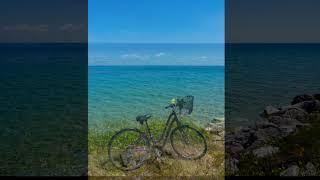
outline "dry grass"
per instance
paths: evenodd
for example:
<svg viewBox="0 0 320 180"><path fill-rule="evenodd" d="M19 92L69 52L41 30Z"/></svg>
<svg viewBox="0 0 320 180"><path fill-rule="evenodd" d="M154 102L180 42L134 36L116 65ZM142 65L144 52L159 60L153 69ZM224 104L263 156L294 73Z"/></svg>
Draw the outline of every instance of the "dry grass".
<svg viewBox="0 0 320 180"><path fill-rule="evenodd" d="M106 147L102 142L106 142L110 135L104 134L91 133L89 136L89 176L158 176L176 176L174 177L183 176L205 176L206 178L211 177L215 179L218 178L223 178L224 174L224 146L223 141L214 141L219 138L214 135L203 132L206 137L208 145L208 151L205 156L198 160L185 160L178 157L174 152L169 143L165 148L167 153L162 156L161 162L156 161L152 161L148 162L143 166L137 170L126 172L119 170L112 166L112 165L108 158ZM151 124L151 128L156 134L162 130L163 125L149 123Z"/></svg>

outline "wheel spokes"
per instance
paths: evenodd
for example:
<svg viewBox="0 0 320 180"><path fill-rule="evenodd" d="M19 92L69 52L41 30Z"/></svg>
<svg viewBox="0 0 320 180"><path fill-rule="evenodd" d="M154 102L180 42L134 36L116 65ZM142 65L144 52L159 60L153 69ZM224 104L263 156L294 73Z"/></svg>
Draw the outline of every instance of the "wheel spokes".
<svg viewBox="0 0 320 180"><path fill-rule="evenodd" d="M205 141L202 135L192 128L186 127L182 127L174 132L172 135L172 144L175 151L180 155L185 158L191 159L200 157L204 154L206 150L206 146Z"/></svg>
<svg viewBox="0 0 320 180"><path fill-rule="evenodd" d="M148 158L149 150L147 140L139 132L132 130L126 130L122 132L117 134L112 138L111 142L111 146L109 147L110 151L109 153L110 159L115 166L121 169L127 170L134 169L138 167Z"/></svg>

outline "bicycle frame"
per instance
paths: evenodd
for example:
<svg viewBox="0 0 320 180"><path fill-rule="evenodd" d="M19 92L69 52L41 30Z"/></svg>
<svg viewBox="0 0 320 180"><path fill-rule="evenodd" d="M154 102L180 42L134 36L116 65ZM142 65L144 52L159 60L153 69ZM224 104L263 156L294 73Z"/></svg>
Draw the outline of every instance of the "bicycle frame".
<svg viewBox="0 0 320 180"><path fill-rule="evenodd" d="M157 144L156 140L155 140L150 131L150 129L147 122L146 123L147 132L149 137L154 147L156 145L158 147L163 148L166 144L166 143L171 131L173 123L175 122L177 123L177 127L180 127L182 125L176 114L175 110L172 110L172 111L167 120L164 130L162 132L160 139L158 141L159 143L162 142L162 144Z"/></svg>

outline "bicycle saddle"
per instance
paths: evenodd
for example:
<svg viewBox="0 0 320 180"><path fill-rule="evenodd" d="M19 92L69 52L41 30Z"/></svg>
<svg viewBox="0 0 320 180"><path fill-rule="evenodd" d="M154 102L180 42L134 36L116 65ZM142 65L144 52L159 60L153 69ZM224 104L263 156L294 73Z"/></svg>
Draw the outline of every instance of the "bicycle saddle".
<svg viewBox="0 0 320 180"><path fill-rule="evenodd" d="M146 121L151 117L151 114L143 114L145 115L140 115L136 117L136 119L139 123L140 121L140 124L144 124L142 123Z"/></svg>

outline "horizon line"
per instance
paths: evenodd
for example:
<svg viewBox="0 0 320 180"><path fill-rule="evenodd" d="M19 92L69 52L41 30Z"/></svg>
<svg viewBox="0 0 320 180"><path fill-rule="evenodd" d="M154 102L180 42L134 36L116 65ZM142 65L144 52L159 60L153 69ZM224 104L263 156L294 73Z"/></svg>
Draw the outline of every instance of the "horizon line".
<svg viewBox="0 0 320 180"><path fill-rule="evenodd" d="M90 45L90 43L95 44L224 44L224 42L88 42Z"/></svg>
<svg viewBox="0 0 320 180"><path fill-rule="evenodd" d="M320 42L227 42L223 43L227 45L228 44L320 44Z"/></svg>
<svg viewBox="0 0 320 180"><path fill-rule="evenodd" d="M233 44L320 44L320 42L67 42L59 41L57 42L0 42L0 44L226 44L224 45Z"/></svg>
<svg viewBox="0 0 320 180"><path fill-rule="evenodd" d="M215 65L191 65L193 64L187 65L178 65L180 64L172 65L164 65L166 64L161 65L153 64L155 65L145 64L147 65L141 64L121 64L105 65L92 65L88 64L89 68L91 65L91 67L98 66L203 66L201 67L216 66L223 67L226 65L217 65L219 64Z"/></svg>

